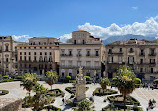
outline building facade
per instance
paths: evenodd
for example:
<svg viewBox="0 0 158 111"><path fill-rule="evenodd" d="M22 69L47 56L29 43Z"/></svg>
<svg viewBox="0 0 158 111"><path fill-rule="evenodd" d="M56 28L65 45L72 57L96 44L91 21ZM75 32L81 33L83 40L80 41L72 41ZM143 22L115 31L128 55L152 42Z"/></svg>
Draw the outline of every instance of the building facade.
<svg viewBox="0 0 158 111"><path fill-rule="evenodd" d="M18 66L19 71L18 69L19 74L23 74L28 72L33 73L37 73L39 75L44 76L47 71L53 70L58 72L59 58L59 39L58 39L51 37L34 37L30 39L29 40L29 44L25 45L18 45L17 48L18 62L17 60Z"/></svg>
<svg viewBox="0 0 158 111"><path fill-rule="evenodd" d="M10 36L5 36L7 37L2 36L1 38L0 36L0 74L4 75L8 75L17 73L17 51L16 46L20 44L24 44L25 43L19 42L17 42L11 39L13 38Z"/></svg>
<svg viewBox="0 0 158 111"><path fill-rule="evenodd" d="M140 40L134 39L132 39L128 41L117 41L112 43L105 46L105 60L106 66L105 70L106 74L106 77L110 78L110 79L116 76L117 68L121 65L126 65L131 66L137 77L143 80L151 80L151 81L158 77L158 41L156 40L152 41Z"/></svg>
<svg viewBox="0 0 158 111"><path fill-rule="evenodd" d="M104 46L102 42L99 38L94 38L89 32L82 30L78 30L80 31L76 31L72 32L72 38L70 39L65 43L61 43L59 47L60 55L60 65L59 72L60 78L65 78L66 76L70 76L73 78L75 78L78 73L79 66L80 67L82 67L84 76L96 77L100 78L99 77L103 76L102 65L103 67L103 58Z"/></svg>

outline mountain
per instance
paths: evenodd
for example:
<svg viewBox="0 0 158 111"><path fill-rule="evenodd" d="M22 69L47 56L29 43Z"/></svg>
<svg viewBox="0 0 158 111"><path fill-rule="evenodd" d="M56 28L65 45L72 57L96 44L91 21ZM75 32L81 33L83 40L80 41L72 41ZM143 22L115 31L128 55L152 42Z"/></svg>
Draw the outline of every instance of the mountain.
<svg viewBox="0 0 158 111"><path fill-rule="evenodd" d="M105 45L106 45L113 42L118 41L122 41L129 40L133 38L137 38L139 40L146 39L144 40L149 40L150 41L155 40L155 37L149 37L140 35L126 34L128 35L115 36L111 36L104 40L102 40L104 44Z"/></svg>

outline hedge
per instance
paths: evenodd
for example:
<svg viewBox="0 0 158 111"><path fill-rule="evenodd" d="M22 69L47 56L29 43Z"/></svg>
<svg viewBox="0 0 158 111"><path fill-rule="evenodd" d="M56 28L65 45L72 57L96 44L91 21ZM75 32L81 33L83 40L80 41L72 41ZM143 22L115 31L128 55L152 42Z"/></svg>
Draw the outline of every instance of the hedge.
<svg viewBox="0 0 158 111"><path fill-rule="evenodd" d="M90 81L91 77L90 79L90 76L84 76L86 79L86 81Z"/></svg>
<svg viewBox="0 0 158 111"><path fill-rule="evenodd" d="M74 87L66 87L65 90L72 94L75 94L76 90L76 88ZM86 92L89 88L90 87L86 87Z"/></svg>
<svg viewBox="0 0 158 111"><path fill-rule="evenodd" d="M103 96L108 95L117 94L119 92L114 90L108 89L107 88L104 92L102 89L102 88L96 88L93 93L94 95L99 96Z"/></svg>
<svg viewBox="0 0 158 111"><path fill-rule="evenodd" d="M64 96L65 94L64 92L59 89L53 89L48 91L48 95L50 95L50 96L55 96L55 97L58 97L58 96ZM54 92L54 93L51 93L51 92ZM58 92L58 93L57 93ZM54 93L55 93L55 94Z"/></svg>
<svg viewBox="0 0 158 111"><path fill-rule="evenodd" d="M5 80L1 80L0 83L6 82L19 81L18 79L3 79Z"/></svg>
<svg viewBox="0 0 158 111"><path fill-rule="evenodd" d="M3 95L5 95L9 93L9 91L7 90L0 90L0 96Z"/></svg>
<svg viewBox="0 0 158 111"><path fill-rule="evenodd" d="M48 111L61 111L61 109L56 107L52 105L47 105L49 106L46 106L42 109L48 109Z"/></svg>
<svg viewBox="0 0 158 111"><path fill-rule="evenodd" d="M136 99L131 96L128 96L125 98L130 100L126 101L126 105L135 105L140 106L140 102ZM123 104L123 101L113 100L118 97L124 97L121 95L117 95L113 96L110 96L106 98L108 99L110 103L112 103L115 102L113 103L118 102Z"/></svg>

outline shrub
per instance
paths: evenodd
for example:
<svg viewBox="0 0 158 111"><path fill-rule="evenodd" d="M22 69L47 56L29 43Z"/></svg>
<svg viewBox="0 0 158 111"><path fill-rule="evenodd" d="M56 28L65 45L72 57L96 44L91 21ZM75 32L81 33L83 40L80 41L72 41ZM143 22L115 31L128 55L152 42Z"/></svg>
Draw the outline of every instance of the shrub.
<svg viewBox="0 0 158 111"><path fill-rule="evenodd" d="M59 89L53 89L48 91L48 95L57 97L60 96L64 96L66 94L64 92Z"/></svg>
<svg viewBox="0 0 158 111"><path fill-rule="evenodd" d="M136 79L136 83L139 84L141 83L141 79L137 78Z"/></svg>
<svg viewBox="0 0 158 111"><path fill-rule="evenodd" d="M23 78L23 76L18 76L16 77L14 78L21 81Z"/></svg>
<svg viewBox="0 0 158 111"><path fill-rule="evenodd" d="M102 88L96 88L93 93L94 95L99 96L109 95L113 94L117 94L118 92L114 90L108 89L107 88L104 92Z"/></svg>
<svg viewBox="0 0 158 111"><path fill-rule="evenodd" d="M94 101L93 97L90 97L89 100L93 102L94 102Z"/></svg>
<svg viewBox="0 0 158 111"><path fill-rule="evenodd" d="M71 78L71 76L66 76L66 80L70 80Z"/></svg>
<svg viewBox="0 0 158 111"><path fill-rule="evenodd" d="M3 79L9 79L9 76L3 76Z"/></svg>
<svg viewBox="0 0 158 111"><path fill-rule="evenodd" d="M70 98L74 98L75 96L73 93L70 97Z"/></svg>
<svg viewBox="0 0 158 111"><path fill-rule="evenodd" d="M49 111L61 111L61 109L56 107L52 105L47 105L49 106L46 106L42 109L47 109Z"/></svg>
<svg viewBox="0 0 158 111"><path fill-rule="evenodd" d="M93 81L86 81L86 84L92 84Z"/></svg>
<svg viewBox="0 0 158 111"><path fill-rule="evenodd" d="M158 79L155 79L154 81L157 85L158 83Z"/></svg>
<svg viewBox="0 0 158 111"><path fill-rule="evenodd" d="M72 94L75 94L76 90L76 87L66 87L65 90ZM86 87L86 92L89 88L90 87Z"/></svg>
<svg viewBox="0 0 158 111"><path fill-rule="evenodd" d="M90 76L84 76L86 79L86 81L90 81L91 77L90 79Z"/></svg>
<svg viewBox="0 0 158 111"><path fill-rule="evenodd" d="M69 83L76 83L76 80L69 80Z"/></svg>
<svg viewBox="0 0 158 111"><path fill-rule="evenodd" d="M5 95L9 93L9 91L7 90L0 90L0 96L3 95Z"/></svg>

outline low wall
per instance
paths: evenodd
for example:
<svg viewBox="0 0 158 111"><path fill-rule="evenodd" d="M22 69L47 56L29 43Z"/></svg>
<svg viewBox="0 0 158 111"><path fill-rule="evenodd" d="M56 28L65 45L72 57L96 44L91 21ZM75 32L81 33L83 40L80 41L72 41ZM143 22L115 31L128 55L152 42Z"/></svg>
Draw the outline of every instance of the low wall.
<svg viewBox="0 0 158 111"><path fill-rule="evenodd" d="M16 98L0 98L0 111L17 111L21 109L22 107L22 99Z"/></svg>

